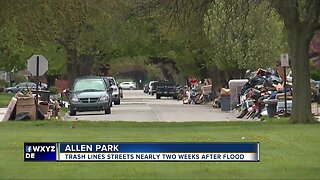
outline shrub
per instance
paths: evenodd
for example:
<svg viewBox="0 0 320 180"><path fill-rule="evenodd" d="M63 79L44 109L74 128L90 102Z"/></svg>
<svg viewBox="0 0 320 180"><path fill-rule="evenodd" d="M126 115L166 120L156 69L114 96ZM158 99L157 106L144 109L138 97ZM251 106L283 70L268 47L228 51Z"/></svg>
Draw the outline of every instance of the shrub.
<svg viewBox="0 0 320 180"><path fill-rule="evenodd" d="M50 86L49 88L50 94L58 94L59 92L59 91L58 87L54 86Z"/></svg>
<svg viewBox="0 0 320 180"><path fill-rule="evenodd" d="M27 78L22 75L17 73L15 74L13 74L12 80L14 80L14 82L16 85L20 83L28 81L29 80L25 79Z"/></svg>
<svg viewBox="0 0 320 180"><path fill-rule="evenodd" d="M310 76L312 80L313 79L317 81L319 81L320 79L320 71L318 70L314 70L310 72Z"/></svg>
<svg viewBox="0 0 320 180"><path fill-rule="evenodd" d="M8 87L9 83L6 81L2 79L0 79L0 86L1 88Z"/></svg>

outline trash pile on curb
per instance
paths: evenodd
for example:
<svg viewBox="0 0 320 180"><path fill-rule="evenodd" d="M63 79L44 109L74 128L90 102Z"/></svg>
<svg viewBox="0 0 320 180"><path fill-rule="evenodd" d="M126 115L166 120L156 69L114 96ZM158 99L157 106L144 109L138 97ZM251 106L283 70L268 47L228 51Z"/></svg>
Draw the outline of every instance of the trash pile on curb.
<svg viewBox="0 0 320 180"><path fill-rule="evenodd" d="M212 94L212 80L210 79L205 79L203 84L194 84L192 88L188 87L179 87L178 90L178 100L182 100L183 104L203 104L206 102L212 101L211 100Z"/></svg>
<svg viewBox="0 0 320 180"><path fill-rule="evenodd" d="M38 96L37 98L35 92L30 90L26 90L26 91L16 93L14 97L13 96L7 108L2 120L3 122L8 120L23 121L39 119L42 120L47 119L58 116L60 108L59 102L55 97L51 96L49 91L39 90ZM37 102L38 104L35 103Z"/></svg>
<svg viewBox="0 0 320 180"><path fill-rule="evenodd" d="M283 115L289 115L291 113L292 103L292 83L287 81L285 89L283 79L275 72L270 72L266 70L262 69L258 69L253 77L246 79L229 80L229 89L222 88L220 97L213 102L213 108L221 108L222 111L229 111L232 109L236 108L240 109L240 113L237 118L253 118L259 118L263 115L267 115L270 117L279 116ZM318 90L315 83L311 79L311 87L312 95L316 97L318 94ZM286 114L285 113L285 92L286 94L286 98L287 110Z"/></svg>

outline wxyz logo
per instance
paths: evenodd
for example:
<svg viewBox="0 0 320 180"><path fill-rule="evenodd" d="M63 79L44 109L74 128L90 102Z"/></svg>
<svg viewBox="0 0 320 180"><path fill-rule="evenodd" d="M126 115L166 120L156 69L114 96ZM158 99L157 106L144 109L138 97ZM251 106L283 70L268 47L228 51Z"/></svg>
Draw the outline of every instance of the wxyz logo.
<svg viewBox="0 0 320 180"><path fill-rule="evenodd" d="M55 148L57 147L53 146L26 146L26 152L55 152Z"/></svg>

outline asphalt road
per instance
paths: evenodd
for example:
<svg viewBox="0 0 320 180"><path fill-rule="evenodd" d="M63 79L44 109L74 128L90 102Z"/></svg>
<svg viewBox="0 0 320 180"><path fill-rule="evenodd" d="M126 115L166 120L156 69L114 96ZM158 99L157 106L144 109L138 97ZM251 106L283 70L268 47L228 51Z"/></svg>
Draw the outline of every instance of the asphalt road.
<svg viewBox="0 0 320 180"><path fill-rule="evenodd" d="M223 112L219 109L214 109L210 104L204 105L186 105L181 102L168 97L162 97L161 99L157 99L153 96L143 93L142 90L124 90L124 97L121 101L121 105L113 105L111 114L105 115L103 111L91 112L77 112L77 116L66 117L66 120L76 120L103 121L127 121L150 122L177 122L200 121L242 121L248 119L236 119L237 113L233 112ZM248 121L253 121L252 119Z"/></svg>

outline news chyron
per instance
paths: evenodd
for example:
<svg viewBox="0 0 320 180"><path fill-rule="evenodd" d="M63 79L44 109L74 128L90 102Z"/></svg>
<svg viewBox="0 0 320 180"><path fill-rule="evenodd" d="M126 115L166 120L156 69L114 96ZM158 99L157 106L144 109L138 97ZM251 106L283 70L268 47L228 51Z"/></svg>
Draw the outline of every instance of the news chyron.
<svg viewBox="0 0 320 180"><path fill-rule="evenodd" d="M24 143L24 161L56 161L57 159L57 143L49 142L44 142L42 143Z"/></svg>
<svg viewBox="0 0 320 180"><path fill-rule="evenodd" d="M115 162L191 162L260 162L260 146L259 142L234 142L210 143L206 142L202 143L178 142L173 143L173 142L124 142L100 142L96 143L82 142L67 142L54 143L41 142L37 143L24 143L24 162L45 161L72 162L92 162L96 161Z"/></svg>

